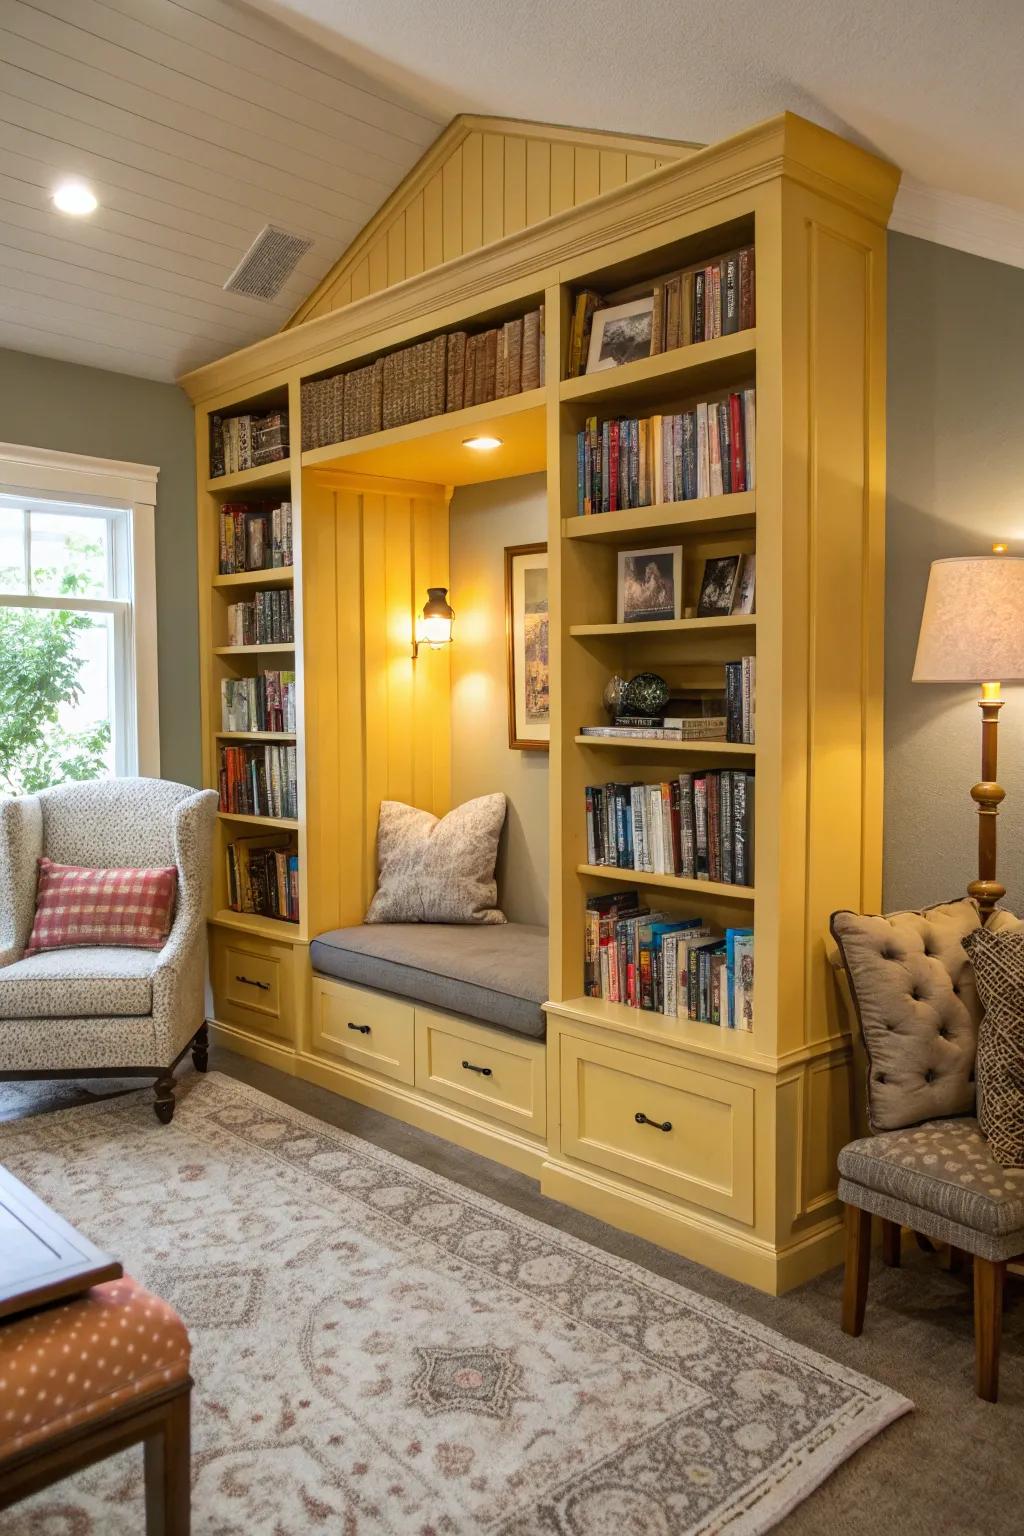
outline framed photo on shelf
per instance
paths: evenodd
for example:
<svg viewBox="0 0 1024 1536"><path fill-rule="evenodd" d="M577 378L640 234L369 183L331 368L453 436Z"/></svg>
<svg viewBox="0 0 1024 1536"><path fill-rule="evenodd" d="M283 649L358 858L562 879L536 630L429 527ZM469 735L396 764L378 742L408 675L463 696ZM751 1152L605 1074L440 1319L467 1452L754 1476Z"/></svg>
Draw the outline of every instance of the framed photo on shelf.
<svg viewBox="0 0 1024 1536"><path fill-rule="evenodd" d="M664 621L680 619L682 611L682 546L666 546L661 548L618 552L617 620L620 624Z"/></svg>
<svg viewBox="0 0 1024 1536"><path fill-rule="evenodd" d="M738 554L707 558L705 562L696 616L701 618L726 616L732 613L740 567L741 558Z"/></svg>
<svg viewBox="0 0 1024 1536"><path fill-rule="evenodd" d="M597 311L593 314L586 370L587 374L623 365L651 355L654 299L652 295Z"/></svg>
<svg viewBox="0 0 1024 1536"><path fill-rule="evenodd" d="M512 750L548 750L550 741L550 705L548 556L546 543L505 547L505 577L509 745Z"/></svg>

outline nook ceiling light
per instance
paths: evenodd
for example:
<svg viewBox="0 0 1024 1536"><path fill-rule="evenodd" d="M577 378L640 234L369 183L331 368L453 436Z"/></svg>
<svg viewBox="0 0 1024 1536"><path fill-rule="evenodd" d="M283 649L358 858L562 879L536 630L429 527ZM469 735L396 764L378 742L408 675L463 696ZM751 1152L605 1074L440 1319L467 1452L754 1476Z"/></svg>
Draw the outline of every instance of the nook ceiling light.
<svg viewBox="0 0 1024 1536"><path fill-rule="evenodd" d="M70 178L61 181L52 191L52 201L59 211L72 216L83 216L94 212L98 205L98 200L89 186L83 180Z"/></svg>
<svg viewBox="0 0 1024 1536"><path fill-rule="evenodd" d="M501 438L486 434L480 434L463 440L463 446L478 451L487 451L499 448L504 443Z"/></svg>

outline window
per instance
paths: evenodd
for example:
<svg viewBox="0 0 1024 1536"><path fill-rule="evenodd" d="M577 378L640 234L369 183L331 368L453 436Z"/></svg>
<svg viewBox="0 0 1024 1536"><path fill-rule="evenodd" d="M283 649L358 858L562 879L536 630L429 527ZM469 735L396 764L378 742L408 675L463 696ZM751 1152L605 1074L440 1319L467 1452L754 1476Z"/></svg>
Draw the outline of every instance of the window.
<svg viewBox="0 0 1024 1536"><path fill-rule="evenodd" d="M107 461L79 460L74 455L43 455L37 450L5 450L33 456L32 478L54 493L0 484L0 793L22 794L67 781L160 771L156 746L155 615L152 610L152 505L100 496L102 477L94 471L76 474L73 465L104 465ZM8 478L4 447L0 444L0 481ZM145 613L139 597L149 595L149 611ZM77 495L68 489L77 483L85 489ZM113 476L113 489L127 489ZM47 457L60 464L41 465Z"/></svg>

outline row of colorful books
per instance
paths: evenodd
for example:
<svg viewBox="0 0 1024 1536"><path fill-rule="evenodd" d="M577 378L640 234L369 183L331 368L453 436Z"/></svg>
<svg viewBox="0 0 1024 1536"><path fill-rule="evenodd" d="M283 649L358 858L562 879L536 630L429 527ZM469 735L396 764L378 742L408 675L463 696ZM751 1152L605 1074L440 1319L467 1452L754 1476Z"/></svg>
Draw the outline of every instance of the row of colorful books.
<svg viewBox="0 0 1024 1536"><path fill-rule="evenodd" d="M238 838L228 844L226 850L228 905L231 910L295 922L299 922L298 853L286 842L265 836Z"/></svg>
<svg viewBox="0 0 1024 1536"><path fill-rule="evenodd" d="M444 334L386 355L346 373L304 382L301 389L302 441L303 450L348 440L537 388L543 383L544 317L542 307L473 335L463 330Z"/></svg>
<svg viewBox="0 0 1024 1536"><path fill-rule="evenodd" d="M289 452L289 428L287 411L276 410L263 413L247 413L226 417L214 413L210 418L210 478L216 478L285 459Z"/></svg>
<svg viewBox="0 0 1024 1536"><path fill-rule="evenodd" d="M753 885L754 775L750 770L710 769L682 773L675 779L658 783L634 782L586 786L585 793L588 860L589 864L744 886Z"/></svg>
<svg viewBox="0 0 1024 1536"><path fill-rule="evenodd" d="M751 1031L754 1018L754 948L752 928L730 928L718 935L700 918L674 919L671 914L644 906L634 890L588 899L585 924L584 985L586 995L663 1016Z"/></svg>
<svg viewBox="0 0 1024 1536"><path fill-rule="evenodd" d="M298 813L297 760L296 747L292 745L264 744L220 747L220 809L225 812L275 818L296 818Z"/></svg>
<svg viewBox="0 0 1024 1536"><path fill-rule="evenodd" d="M226 732L271 732L294 733L296 729L295 671L267 670L256 676L221 680L222 730Z"/></svg>
<svg viewBox="0 0 1024 1536"><path fill-rule="evenodd" d="M577 511L585 515L721 495L755 488L755 392L753 388L731 393L722 400L703 402L685 413L600 421L594 415L577 435Z"/></svg>
<svg viewBox="0 0 1024 1536"><path fill-rule="evenodd" d="M294 643L294 595L291 587L256 590L252 600L229 604L227 612L227 644L234 646L283 643Z"/></svg>
<svg viewBox="0 0 1024 1536"><path fill-rule="evenodd" d="M219 520L219 570L222 575L290 567L294 563L292 506L289 501L273 506L256 503L226 503L221 506Z"/></svg>

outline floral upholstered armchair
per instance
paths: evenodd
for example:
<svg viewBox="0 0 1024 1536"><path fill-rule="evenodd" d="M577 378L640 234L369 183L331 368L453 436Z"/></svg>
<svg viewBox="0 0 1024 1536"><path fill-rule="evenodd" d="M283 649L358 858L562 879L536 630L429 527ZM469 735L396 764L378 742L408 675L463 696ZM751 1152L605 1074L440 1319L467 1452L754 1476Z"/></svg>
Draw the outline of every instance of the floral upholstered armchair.
<svg viewBox="0 0 1024 1536"><path fill-rule="evenodd" d="M155 1113L166 1124L174 1112L174 1068L191 1045L196 1068L206 1069L207 1039L205 1020L206 916L217 795L161 780L138 778L76 784L0 802L0 1080L129 1076L155 1078ZM171 931L162 949L104 946L52 949L25 956L35 911L38 860L42 855L59 864L95 869L177 867L177 898Z"/></svg>

